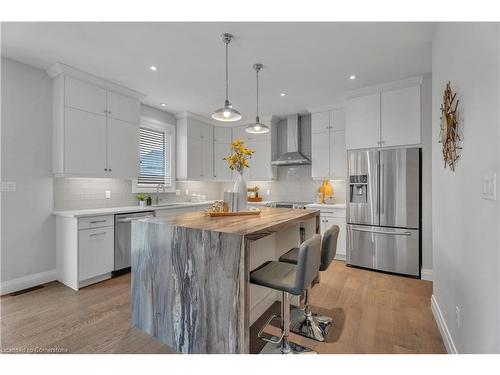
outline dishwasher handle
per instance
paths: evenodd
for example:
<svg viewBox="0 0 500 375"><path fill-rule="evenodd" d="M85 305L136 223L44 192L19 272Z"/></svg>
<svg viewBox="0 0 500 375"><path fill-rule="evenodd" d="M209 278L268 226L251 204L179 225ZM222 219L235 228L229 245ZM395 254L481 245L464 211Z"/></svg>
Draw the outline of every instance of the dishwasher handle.
<svg viewBox="0 0 500 375"><path fill-rule="evenodd" d="M116 220L118 221L116 222L123 223L128 223L134 220L145 219L150 218L154 218L154 215L146 215L148 216L130 217Z"/></svg>

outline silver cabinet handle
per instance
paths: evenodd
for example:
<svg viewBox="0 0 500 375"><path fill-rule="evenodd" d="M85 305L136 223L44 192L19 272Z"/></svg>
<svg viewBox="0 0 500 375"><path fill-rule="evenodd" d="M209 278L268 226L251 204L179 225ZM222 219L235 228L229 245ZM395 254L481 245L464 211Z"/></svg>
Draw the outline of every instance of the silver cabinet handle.
<svg viewBox="0 0 500 375"><path fill-rule="evenodd" d="M407 231L403 232L398 232L380 231L372 230L357 228L351 228L353 232L354 231L363 232L379 234L396 235L398 235L411 236L411 232Z"/></svg>
<svg viewBox="0 0 500 375"><path fill-rule="evenodd" d="M90 224L101 223L103 223L107 221L105 220L97 220L95 221L90 221Z"/></svg>
<svg viewBox="0 0 500 375"><path fill-rule="evenodd" d="M98 233L94 233L89 235L90 237L94 237L98 236L105 235L108 233L106 232L100 232Z"/></svg>

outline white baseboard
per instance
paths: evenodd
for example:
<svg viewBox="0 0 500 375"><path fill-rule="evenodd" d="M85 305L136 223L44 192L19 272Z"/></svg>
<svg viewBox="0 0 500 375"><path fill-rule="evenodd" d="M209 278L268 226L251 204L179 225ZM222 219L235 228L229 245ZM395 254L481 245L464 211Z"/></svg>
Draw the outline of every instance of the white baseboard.
<svg viewBox="0 0 500 375"><path fill-rule="evenodd" d="M433 281L433 270L431 269L421 269L421 278L422 280Z"/></svg>
<svg viewBox="0 0 500 375"><path fill-rule="evenodd" d="M435 295L432 295L431 300L431 308L439 330L441 334L446 349L449 354L459 354L454 343L443 316L438 304L437 299L436 301Z"/></svg>
<svg viewBox="0 0 500 375"><path fill-rule="evenodd" d="M2 295L18 291L56 280L57 278L57 272L55 269L47 271L10 280L6 281L0 283L0 295Z"/></svg>

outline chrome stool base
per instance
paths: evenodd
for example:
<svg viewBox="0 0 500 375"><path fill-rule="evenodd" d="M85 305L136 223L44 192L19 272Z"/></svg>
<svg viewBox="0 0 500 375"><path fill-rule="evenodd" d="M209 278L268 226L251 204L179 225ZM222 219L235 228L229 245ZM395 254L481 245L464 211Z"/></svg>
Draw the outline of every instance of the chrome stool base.
<svg viewBox="0 0 500 375"><path fill-rule="evenodd" d="M318 354L318 353L306 347L290 342L287 349L282 349L282 343L277 344L271 343L273 342L268 342L264 347L259 354ZM278 340L278 337L273 336L274 339Z"/></svg>
<svg viewBox="0 0 500 375"><path fill-rule="evenodd" d="M291 321L290 330L295 333L300 335L317 341L324 342L332 323L332 318L327 316L320 315L312 313L306 313L306 309L298 308L293 308L291 312Z"/></svg>

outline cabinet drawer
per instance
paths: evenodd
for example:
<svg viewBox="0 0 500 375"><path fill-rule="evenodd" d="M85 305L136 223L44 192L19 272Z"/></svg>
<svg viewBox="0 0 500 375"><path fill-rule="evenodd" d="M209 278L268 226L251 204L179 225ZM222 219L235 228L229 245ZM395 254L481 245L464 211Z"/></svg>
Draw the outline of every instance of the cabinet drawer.
<svg viewBox="0 0 500 375"><path fill-rule="evenodd" d="M114 263L114 227L108 227L106 228L99 228L79 230L78 238L79 282L108 273L113 271Z"/></svg>
<svg viewBox="0 0 500 375"><path fill-rule="evenodd" d="M114 226L114 216L112 215L106 215L108 216L103 216L89 217L79 218L78 223L78 229L84 229L97 228Z"/></svg>
<svg viewBox="0 0 500 375"><path fill-rule="evenodd" d="M344 209L331 209L325 210L327 209L321 209L320 212L320 216L321 218L326 217L324 218L330 217L345 218L346 216L346 210Z"/></svg>

